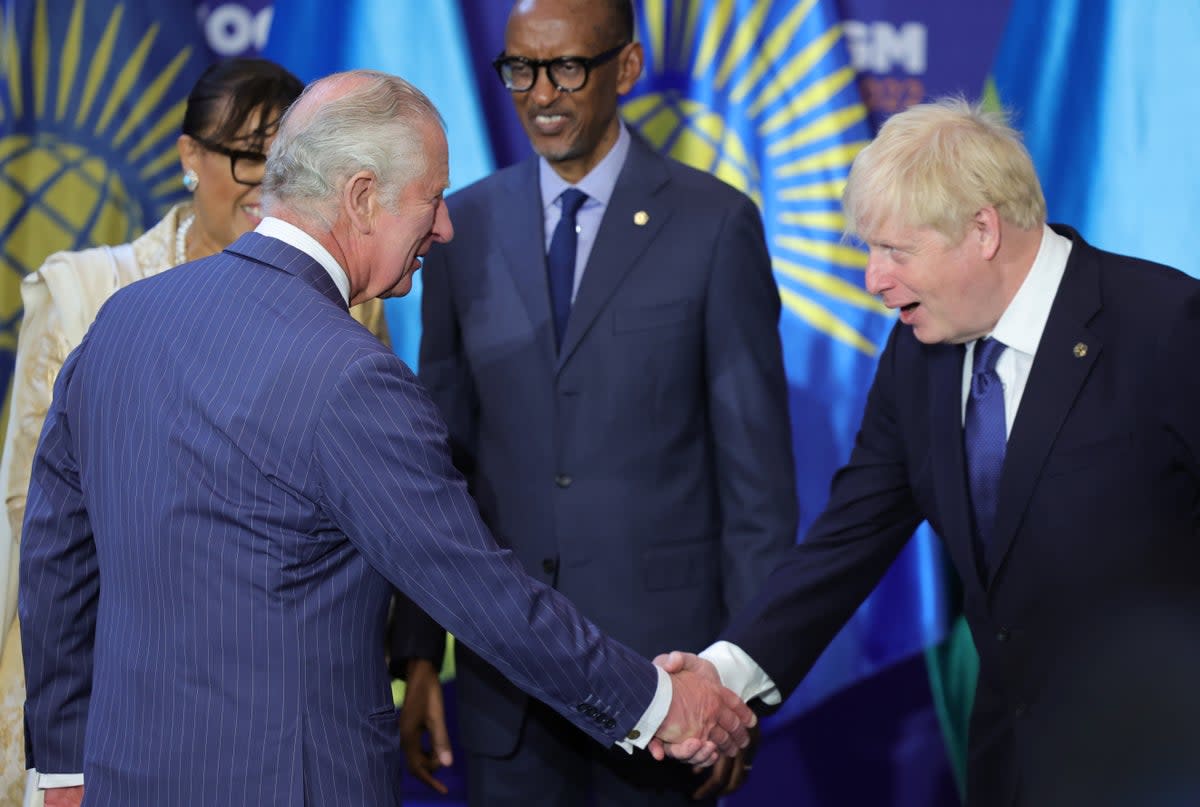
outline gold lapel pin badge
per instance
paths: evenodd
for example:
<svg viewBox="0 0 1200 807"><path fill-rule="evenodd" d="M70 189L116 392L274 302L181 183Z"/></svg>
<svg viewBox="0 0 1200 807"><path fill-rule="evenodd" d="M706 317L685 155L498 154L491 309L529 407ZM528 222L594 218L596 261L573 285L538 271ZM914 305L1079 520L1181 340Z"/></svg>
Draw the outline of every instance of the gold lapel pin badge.
<svg viewBox="0 0 1200 807"><path fill-rule="evenodd" d="M643 226L647 224L650 218L648 213L643 210L639 210L634 214L633 219L634 223L638 226Z"/></svg>
<svg viewBox="0 0 1200 807"><path fill-rule="evenodd" d="M1088 347L1086 343L1078 342L1073 346L1073 355L1077 358L1083 358L1087 355Z"/></svg>

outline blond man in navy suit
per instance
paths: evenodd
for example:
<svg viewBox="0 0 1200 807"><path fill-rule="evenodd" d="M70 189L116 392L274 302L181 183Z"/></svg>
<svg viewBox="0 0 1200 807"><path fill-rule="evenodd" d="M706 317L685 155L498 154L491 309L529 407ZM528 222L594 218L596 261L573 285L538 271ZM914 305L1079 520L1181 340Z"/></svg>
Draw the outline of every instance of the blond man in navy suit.
<svg viewBox="0 0 1200 807"><path fill-rule="evenodd" d="M919 523L926 519L942 538L964 584L964 610L981 659L968 740L968 807L1011 807L1015 805L1195 803L1200 792L1194 759L1200 740L1197 724L1182 725L1156 705L1149 720L1110 719L1162 698L1146 696L1170 680L1170 697L1193 699L1171 674L1160 678L1157 663L1130 664L1131 649L1163 644L1138 638L1129 615L1144 620L1143 632L1182 636L1200 620L1200 378L1200 282L1175 269L1097 249L1070 227L1046 224L1046 204L1029 154L1003 117L953 98L895 114L854 163L843 200L849 226L870 248L865 285L900 316L879 363L852 457L833 479L830 503L804 539L704 659L674 655L669 668L705 669L748 698L776 702L790 692L890 565ZM1086 680L1104 681L1100 698L1081 705L1076 691ZM1170 778L1180 754L1191 757L1186 781ZM1133 748L1141 742L1165 751L1155 763ZM1195 654L1185 650L1178 658L1195 671Z"/></svg>

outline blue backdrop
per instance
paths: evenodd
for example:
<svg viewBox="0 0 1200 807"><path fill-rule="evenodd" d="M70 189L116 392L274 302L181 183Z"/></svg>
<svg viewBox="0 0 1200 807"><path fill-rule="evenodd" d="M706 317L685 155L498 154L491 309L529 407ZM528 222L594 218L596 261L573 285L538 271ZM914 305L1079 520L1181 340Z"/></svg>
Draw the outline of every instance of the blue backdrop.
<svg viewBox="0 0 1200 807"><path fill-rule="evenodd" d="M887 114L927 97L957 91L977 98L987 83L994 98L1014 108L1046 187L1052 219L1074 223L1093 244L1162 260L1197 274L1197 260L1185 244L1188 220L1200 206L1200 149L1187 124L1195 112L1178 91L1200 72L1200 6L1192 0L995 0L989 4L944 0L645 0L639 3L641 40L663 59L623 109L627 119L675 155L709 168L754 195L763 209L786 310L783 324L806 524L823 503L831 470L848 452L878 344L891 322L861 291L861 257L839 245L835 189L855 148ZM51 250L118 241L153 223L177 192L177 168L170 150L186 89L204 64L220 55L267 52L307 79L344 67L376 67L399 72L424 88L447 115L455 186L528 155L530 148L489 62L501 48L508 4L497 0L240 0L236 2L129 0L117 7L99 0L3 0L6 51L0 89L0 379L8 378L20 310L16 282ZM922 649L940 641L953 626L955 592L931 536L919 536L787 707L769 722L753 777L730 804L949 805L958 803L954 764L941 737L947 728L960 751L962 703L947 702L945 669L928 668ZM412 360L418 336L415 299L388 305L398 351ZM461 764L447 774L452 802L463 798ZM770 88L770 76L791 65L788 92ZM434 798L414 787L408 803Z"/></svg>

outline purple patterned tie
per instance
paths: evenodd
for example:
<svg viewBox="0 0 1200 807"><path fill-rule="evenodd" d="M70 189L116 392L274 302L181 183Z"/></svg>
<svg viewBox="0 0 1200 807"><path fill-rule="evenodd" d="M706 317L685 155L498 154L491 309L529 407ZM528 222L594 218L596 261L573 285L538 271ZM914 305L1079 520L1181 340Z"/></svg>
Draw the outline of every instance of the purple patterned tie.
<svg viewBox="0 0 1200 807"><path fill-rule="evenodd" d="M974 525L974 538L981 571L989 568L989 551L995 522L999 482L1006 449L1006 432L1003 388L994 368L1006 345L991 338L978 341L975 346L973 370L964 423L964 444Z"/></svg>
<svg viewBox="0 0 1200 807"><path fill-rule="evenodd" d="M560 195L561 216L552 236L547 256L548 282L555 328L556 345L561 345L571 306L571 298L574 282L577 243L576 214L588 197L585 193L573 188L569 188Z"/></svg>

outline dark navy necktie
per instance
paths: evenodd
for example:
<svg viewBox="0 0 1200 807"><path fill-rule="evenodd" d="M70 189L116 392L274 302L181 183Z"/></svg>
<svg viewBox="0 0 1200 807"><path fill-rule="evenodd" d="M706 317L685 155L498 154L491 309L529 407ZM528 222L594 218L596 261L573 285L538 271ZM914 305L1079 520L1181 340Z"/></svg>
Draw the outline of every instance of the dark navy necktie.
<svg viewBox="0 0 1200 807"><path fill-rule="evenodd" d="M989 550L996 517L999 482L1006 449L1005 407L1002 384L994 369L996 362L1007 346L993 339L983 339L976 343L971 381L964 422L964 446L973 516L977 556L981 572L989 568Z"/></svg>
<svg viewBox="0 0 1200 807"><path fill-rule="evenodd" d="M571 299L574 282L577 242L576 215L579 209L587 198L586 194L574 188L569 188L560 195L561 216L552 236L547 257L548 282L555 328L556 345L560 345L567 323L571 306Z"/></svg>

